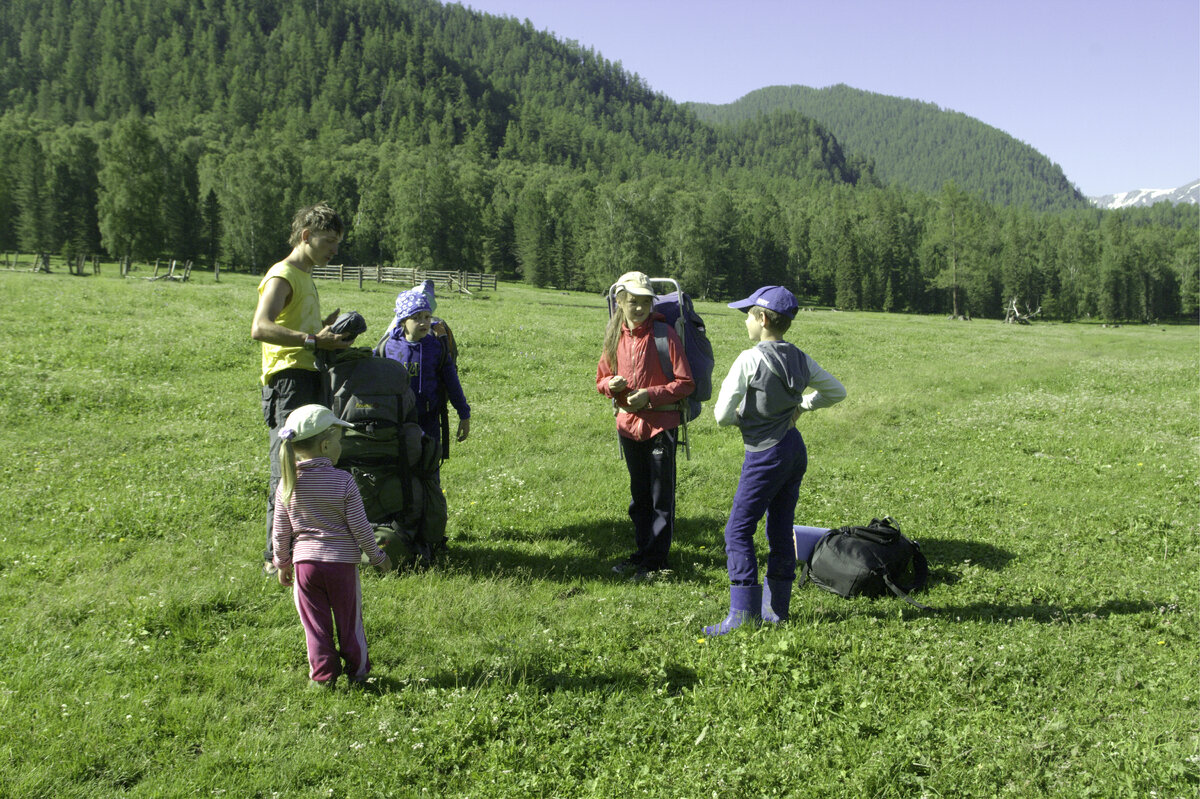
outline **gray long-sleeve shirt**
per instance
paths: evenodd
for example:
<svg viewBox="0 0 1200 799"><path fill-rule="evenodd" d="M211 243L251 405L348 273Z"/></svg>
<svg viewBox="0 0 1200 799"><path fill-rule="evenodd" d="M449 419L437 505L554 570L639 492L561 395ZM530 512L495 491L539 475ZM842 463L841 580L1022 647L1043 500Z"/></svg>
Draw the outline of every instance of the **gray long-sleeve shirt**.
<svg viewBox="0 0 1200 799"><path fill-rule="evenodd" d="M739 354L722 384L714 408L714 413L719 425L736 425L740 428L746 451L763 451L776 445L793 425L793 417L798 407L802 413L830 406L845 398L846 391L843 385L796 346L786 341L764 341ZM811 387L816 391L805 395L804 390Z"/></svg>

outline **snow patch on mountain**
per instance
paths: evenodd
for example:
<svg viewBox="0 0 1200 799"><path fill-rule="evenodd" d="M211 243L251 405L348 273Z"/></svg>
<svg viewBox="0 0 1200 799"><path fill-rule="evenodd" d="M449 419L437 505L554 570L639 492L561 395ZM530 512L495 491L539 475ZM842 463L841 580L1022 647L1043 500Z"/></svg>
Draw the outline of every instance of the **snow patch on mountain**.
<svg viewBox="0 0 1200 799"><path fill-rule="evenodd" d="M1200 179L1173 189L1142 189L1095 197L1087 198L1096 206L1106 209L1114 209L1147 206L1166 201L1176 204L1185 203L1195 204L1200 203Z"/></svg>

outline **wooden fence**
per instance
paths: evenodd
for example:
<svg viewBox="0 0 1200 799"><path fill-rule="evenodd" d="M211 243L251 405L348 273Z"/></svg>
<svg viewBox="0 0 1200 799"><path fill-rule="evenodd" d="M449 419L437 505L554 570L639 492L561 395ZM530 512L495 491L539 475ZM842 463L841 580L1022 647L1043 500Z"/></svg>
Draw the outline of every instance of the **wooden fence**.
<svg viewBox="0 0 1200 799"><path fill-rule="evenodd" d="M50 258L48 253L38 253L29 255L29 263L22 263L22 254L18 252L5 252L4 257L5 268L11 271L50 272Z"/></svg>
<svg viewBox="0 0 1200 799"><path fill-rule="evenodd" d="M431 279L436 287L468 293L477 290L498 290L498 278L493 274L446 270L424 270L412 267L327 265L313 268L313 278L357 281L360 288L367 282L414 286ZM132 277L132 273L143 268L151 273L140 277L146 280L189 281L194 263L190 260L170 259L158 259L153 262L134 263L128 256L117 260L121 277ZM26 254L7 252L1 257L4 268L15 271L50 272L50 257L48 253ZM101 274L100 257L80 255L65 263L69 273L83 275L90 266L91 274ZM214 279L219 282L221 267L214 264Z"/></svg>
<svg viewBox="0 0 1200 799"><path fill-rule="evenodd" d="M152 274L143 278L154 281L163 280L185 282L190 278L193 265L191 260L182 261L178 259L155 259ZM17 253L5 252L2 258L4 267L10 271L51 272L51 260L49 253L38 253L27 256ZM97 275L101 273L101 258L94 254L89 256L79 255L62 260L69 274L83 276L89 274ZM138 265L127 256L118 260L118 266L121 277L130 277L132 272L138 269ZM145 268L150 269L151 265L149 261L144 263ZM23 261L26 256L31 260L27 263ZM219 281L219 270L214 273Z"/></svg>
<svg viewBox="0 0 1200 799"><path fill-rule="evenodd" d="M313 267L313 278L341 280L356 280L361 287L365 282L396 284L414 286L426 280L432 280L437 287L469 292L473 290L498 289L497 275L462 271L434 270L423 270L411 267L326 265Z"/></svg>

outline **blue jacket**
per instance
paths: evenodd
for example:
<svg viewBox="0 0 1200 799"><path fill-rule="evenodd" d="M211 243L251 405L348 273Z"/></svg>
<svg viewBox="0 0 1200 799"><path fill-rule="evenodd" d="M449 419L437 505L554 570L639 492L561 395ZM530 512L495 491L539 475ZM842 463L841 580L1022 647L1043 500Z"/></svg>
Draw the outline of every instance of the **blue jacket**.
<svg viewBox="0 0 1200 799"><path fill-rule="evenodd" d="M409 342L404 336L402 328L396 328L385 343L384 355L407 366L410 379L410 385L416 397L418 422L427 433L437 428L439 404L439 388L444 387L447 397L461 420L470 418L470 410L459 379L455 362L447 356L443 356L444 345L432 332L416 342Z"/></svg>

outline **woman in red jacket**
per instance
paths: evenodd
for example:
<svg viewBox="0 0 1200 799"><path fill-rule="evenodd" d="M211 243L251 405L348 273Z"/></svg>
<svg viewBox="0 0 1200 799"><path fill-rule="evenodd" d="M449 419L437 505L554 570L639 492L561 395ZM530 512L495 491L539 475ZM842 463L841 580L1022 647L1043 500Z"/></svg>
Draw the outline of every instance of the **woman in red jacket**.
<svg viewBox="0 0 1200 799"><path fill-rule="evenodd" d="M642 580L669 568L668 556L673 533L675 504L677 428L681 424L680 402L696 389L678 334L653 309L654 292L646 275L640 272L629 272L619 278L615 287L617 311L610 320L597 370L597 390L614 401L620 443L629 474L631 499L628 513L635 527L635 552L612 567L614 572ZM673 379L664 374L655 340L657 326L659 335L666 334Z"/></svg>

